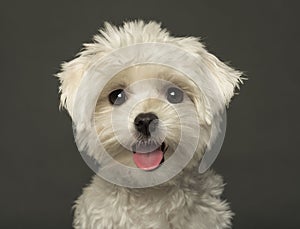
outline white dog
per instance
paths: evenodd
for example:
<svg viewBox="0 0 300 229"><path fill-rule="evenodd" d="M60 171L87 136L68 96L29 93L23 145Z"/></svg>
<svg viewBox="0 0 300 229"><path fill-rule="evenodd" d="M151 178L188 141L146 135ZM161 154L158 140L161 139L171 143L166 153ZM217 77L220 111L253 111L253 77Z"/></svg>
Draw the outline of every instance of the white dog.
<svg viewBox="0 0 300 229"><path fill-rule="evenodd" d="M210 169L202 174L198 172L198 166L209 143L213 125L218 112L229 103L235 89L241 81L241 73L224 64L206 50L196 37L173 37L156 22L135 21L126 23L120 29L107 23L96 37L94 43L85 45L85 49L73 60L63 65L62 70L58 75L61 83L61 105L67 109L74 122L84 111L78 108L77 104L84 100L83 104L89 103L92 87L99 84L87 78L96 62L117 51L141 44L168 45L184 51L197 60L199 64L192 68L191 75L197 67L205 77L199 84L187 76L181 71L166 64L159 64L152 62L131 65L117 72L102 85L97 98L92 116L92 123L103 150L118 164L134 169L141 177L137 178L138 182L146 184L150 175L158 180L165 175L156 171L165 171L173 173L162 182L148 181L152 184L136 187L132 185L119 185L124 179L112 171L114 167L99 156L102 152L95 150L87 153L102 166L111 166L114 182L96 175L89 186L85 188L75 205L74 228L136 228L145 229L190 228L213 229L230 228L232 214L227 203L219 198L223 190L222 178ZM176 162L181 169L175 172L167 166L173 155L183 155L193 143L198 135L195 152ZM158 55L154 48L141 53L140 55ZM175 56L160 54L162 59L171 60ZM81 87L85 80L91 88ZM129 59L132 52L128 52L124 59ZM134 173L127 181L135 180ZM179 64L188 61L184 57ZM90 134L84 137L89 142ZM102 77L100 67L98 78ZM77 139L80 148L81 141ZM112 69L115 63L111 63Z"/></svg>

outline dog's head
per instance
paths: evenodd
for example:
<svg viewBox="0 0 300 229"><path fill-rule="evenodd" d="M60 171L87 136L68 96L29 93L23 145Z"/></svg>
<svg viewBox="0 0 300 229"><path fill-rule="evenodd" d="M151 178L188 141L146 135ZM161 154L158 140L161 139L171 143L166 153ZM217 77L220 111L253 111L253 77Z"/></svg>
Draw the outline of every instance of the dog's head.
<svg viewBox="0 0 300 229"><path fill-rule="evenodd" d="M100 31L101 35L96 35L94 44L86 44L84 49L77 58L63 65L62 72L58 74L61 84L61 105L67 109L74 122L85 110L77 108L77 104L83 101L89 102L89 90L101 89L95 94L96 98L91 117L91 123L102 148L109 156L122 165L148 171L154 171L176 154L180 160L184 160L181 156L188 151L185 166L192 167L198 164L205 150L210 143L215 117L226 107L234 93L235 88L241 80L241 73L224 64L211 54L207 52L198 39L192 37L184 38L174 38L165 30L161 29L160 25L154 22L146 24L142 21L125 23L123 27L119 28L106 24L106 28ZM101 69L96 71L91 69L99 68L98 62L105 59L108 54L140 44L151 44L152 49L145 51L139 50L139 59L152 53L162 52L162 63L150 61L138 62L131 64L125 64L121 70L116 72L103 83L94 82L98 87L93 85L93 79L101 79ZM174 55L169 50L165 53L159 49L155 50L158 44L176 48L181 52L188 53L197 63L192 65L186 56L178 55L179 67L167 64L168 58L163 59L167 55ZM97 150L89 150L88 155L100 161ZM128 56L120 55L116 63L124 62L122 58L131 58L132 51L127 51ZM106 61L106 67L110 63L114 69L114 63ZM80 88L81 83L92 87L85 86ZM199 73L205 78L200 79ZM190 78L189 73L195 76ZM93 76L86 80L91 74Z"/></svg>

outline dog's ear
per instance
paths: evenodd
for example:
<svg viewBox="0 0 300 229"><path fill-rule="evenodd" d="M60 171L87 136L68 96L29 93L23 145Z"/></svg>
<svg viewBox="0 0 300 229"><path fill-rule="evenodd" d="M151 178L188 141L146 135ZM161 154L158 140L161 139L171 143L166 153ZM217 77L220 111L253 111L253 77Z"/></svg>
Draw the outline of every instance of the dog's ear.
<svg viewBox="0 0 300 229"><path fill-rule="evenodd" d="M203 48L201 51L200 56L202 65L201 67L205 75L206 74L212 78L212 82L217 86L205 90L210 90L210 95L214 99L208 99L204 93L196 93L195 102L200 117L205 117L205 122L210 126L215 114L221 111L226 108L229 104L235 92L235 88L239 88L239 84L242 83L242 72L235 70L231 67L222 62L216 57L208 52ZM219 104L210 104L214 101ZM218 90L219 92L214 91Z"/></svg>
<svg viewBox="0 0 300 229"><path fill-rule="evenodd" d="M224 106L228 106L230 101L234 94L236 88L240 89L239 88L239 84L242 83L242 72L239 71L234 69L221 61L215 56L212 54L208 52L203 48L203 49L200 55L201 55L203 66L206 70L214 79L214 81L219 89L220 89L221 95L221 101Z"/></svg>
<svg viewBox="0 0 300 229"><path fill-rule="evenodd" d="M72 119L74 101L75 101L77 90L80 84L81 78L82 78L86 63L84 60L85 58L81 56L78 57L69 62L63 63L62 66L61 72L56 75L59 78L60 84L59 90L60 94L60 108L65 108L68 112Z"/></svg>
<svg viewBox="0 0 300 229"><path fill-rule="evenodd" d="M183 38L179 38L176 44L181 48L193 54L199 61L202 74L209 78L209 82L213 84L212 86L206 85L202 92L203 96L202 98L198 96L199 102L205 104L205 120L209 125L212 120L213 116L217 113L223 110L229 103L234 94L236 88L240 89L239 88L239 84L243 83L242 72L234 69L221 61L215 56L207 51L203 43L201 43L199 38L193 37L187 37Z"/></svg>

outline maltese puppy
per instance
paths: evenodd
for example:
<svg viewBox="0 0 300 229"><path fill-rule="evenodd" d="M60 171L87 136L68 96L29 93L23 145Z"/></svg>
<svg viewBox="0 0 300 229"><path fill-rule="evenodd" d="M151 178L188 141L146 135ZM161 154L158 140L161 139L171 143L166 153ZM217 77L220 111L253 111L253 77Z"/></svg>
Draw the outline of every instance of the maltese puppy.
<svg viewBox="0 0 300 229"><path fill-rule="evenodd" d="M62 66L62 71L57 74L60 81L61 104L69 113L72 119L76 143L83 158L96 174L89 185L83 189L83 194L76 200L73 227L80 229L113 228L168 229L195 229L230 228L233 214L225 201L220 198L224 185L221 177L208 168L216 156L218 141L223 132L224 111L234 93L235 88L241 83L241 73L226 65L205 50L199 39L192 37L173 37L157 23L153 22L134 21L125 23L121 28L106 23L100 34L94 37L94 43L87 44L78 57Z"/></svg>

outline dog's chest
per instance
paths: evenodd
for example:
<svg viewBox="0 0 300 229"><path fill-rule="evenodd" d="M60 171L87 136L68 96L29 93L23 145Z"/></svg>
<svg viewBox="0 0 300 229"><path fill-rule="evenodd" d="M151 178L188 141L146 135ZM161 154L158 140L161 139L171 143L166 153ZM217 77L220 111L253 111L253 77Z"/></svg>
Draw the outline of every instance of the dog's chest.
<svg viewBox="0 0 300 229"><path fill-rule="evenodd" d="M117 187L103 182L100 178L96 178L90 186L85 189L81 197L78 199L75 214L74 224L76 228L135 228L139 229L178 228L227 228L226 225L230 225L231 212L228 210L228 206L221 202L221 200L206 193L201 189L196 191L193 186L184 189L176 187L155 188L132 190Z"/></svg>

